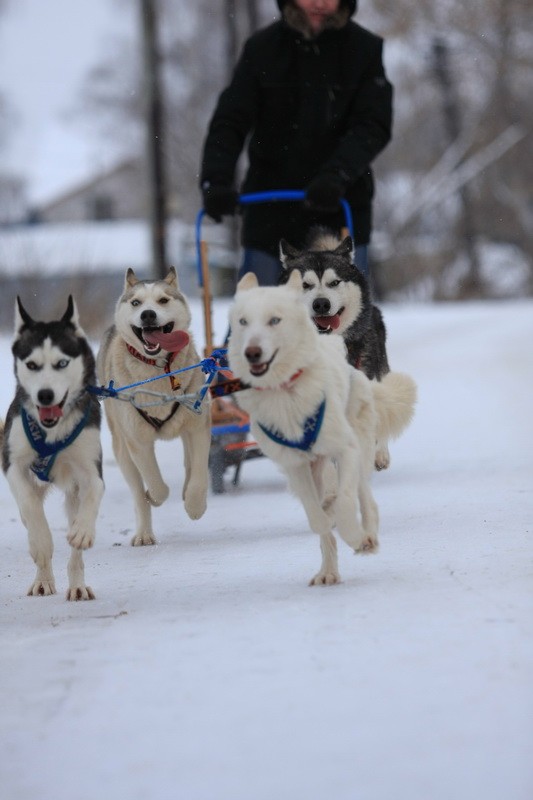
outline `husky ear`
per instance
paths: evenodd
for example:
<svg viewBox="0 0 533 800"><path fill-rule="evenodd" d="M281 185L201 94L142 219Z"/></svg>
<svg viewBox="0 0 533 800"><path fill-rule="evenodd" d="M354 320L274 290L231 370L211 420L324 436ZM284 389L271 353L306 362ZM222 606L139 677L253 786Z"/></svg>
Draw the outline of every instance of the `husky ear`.
<svg viewBox="0 0 533 800"><path fill-rule="evenodd" d="M72 324L75 328L79 328L79 317L77 307L72 295L69 295L67 305L67 309L63 316L61 320L64 323L68 323Z"/></svg>
<svg viewBox="0 0 533 800"><path fill-rule="evenodd" d="M31 326L35 322L25 309L21 301L19 296L17 296L15 306L15 332L17 333L25 326Z"/></svg>
<svg viewBox="0 0 533 800"><path fill-rule="evenodd" d="M284 239L281 239L279 244L280 252L280 260L284 268L286 268L286 263L288 259L293 258L297 258L301 253Z"/></svg>
<svg viewBox="0 0 533 800"><path fill-rule="evenodd" d="M179 288L178 276L176 270L174 266L170 266L169 271L167 275L164 280L167 284L171 285L175 284L175 288Z"/></svg>
<svg viewBox="0 0 533 800"><path fill-rule="evenodd" d="M349 258L350 261L353 261L354 253L354 248L353 241L350 235L346 236L335 250L334 252L338 255L344 257Z"/></svg>
<svg viewBox="0 0 533 800"><path fill-rule="evenodd" d="M303 287L303 281L301 273L297 268L291 271L289 279L286 285L290 287L299 291L302 291Z"/></svg>
<svg viewBox="0 0 533 800"><path fill-rule="evenodd" d="M248 272L241 278L237 285L237 291L241 291L251 289L259 286L258 280L256 274L251 272Z"/></svg>
<svg viewBox="0 0 533 800"><path fill-rule="evenodd" d="M128 268L125 278L125 289L131 288L136 285L139 281L136 276L132 268Z"/></svg>

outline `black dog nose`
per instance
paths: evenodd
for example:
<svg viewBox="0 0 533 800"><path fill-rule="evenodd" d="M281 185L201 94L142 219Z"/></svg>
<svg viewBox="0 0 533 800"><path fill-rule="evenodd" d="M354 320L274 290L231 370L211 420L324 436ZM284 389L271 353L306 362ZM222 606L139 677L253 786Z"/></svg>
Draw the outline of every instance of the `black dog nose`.
<svg viewBox="0 0 533 800"><path fill-rule="evenodd" d="M48 406L52 405L55 397L54 392L52 389L45 388L38 391L37 397L38 401L41 406Z"/></svg>
<svg viewBox="0 0 533 800"><path fill-rule="evenodd" d="M313 302L313 311L316 315L323 316L329 314L331 309L331 305L330 301L326 298L322 297L317 297Z"/></svg>
<svg viewBox="0 0 533 800"><path fill-rule="evenodd" d="M246 358L250 364L255 364L260 362L262 355L262 349L257 346L248 346L244 352Z"/></svg>
<svg viewBox="0 0 533 800"><path fill-rule="evenodd" d="M157 315L155 311L151 309L144 309L141 314L141 320L144 325L149 326L155 327L157 322Z"/></svg>

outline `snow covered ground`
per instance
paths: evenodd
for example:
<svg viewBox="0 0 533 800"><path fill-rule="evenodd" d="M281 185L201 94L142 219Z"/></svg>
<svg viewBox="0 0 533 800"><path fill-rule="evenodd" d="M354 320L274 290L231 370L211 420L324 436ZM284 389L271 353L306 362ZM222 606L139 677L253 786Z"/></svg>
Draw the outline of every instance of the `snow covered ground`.
<svg viewBox="0 0 533 800"><path fill-rule="evenodd" d="M59 594L45 599L24 596L34 572L24 531L4 477L0 479L1 538L0 617L2 636L0 695L1 796L7 800L106 800L323 800L529 800L533 795L533 583L532 579L533 445L533 301L451 305L384 306L392 365L415 376L420 388L415 423L392 448L392 469L373 478L381 515L381 550L376 556L356 557L341 543L339 548L342 585L310 588L307 583L319 564L319 540L308 531L304 514L273 463L263 459L244 464L239 487L211 498L203 519L190 522L179 503L182 476L181 445L167 442L158 452L173 492L167 504L154 511L159 544L152 548L130 548L133 508L104 431L106 493L101 508L96 546L86 556L86 575L98 599L75 604L65 602L67 546L60 494L49 497L48 512L56 532L55 571ZM2 340L1 413L5 413L12 391L9 341ZM225 305L216 305L215 330L224 333ZM196 326L203 331L199 304L194 303Z"/></svg>

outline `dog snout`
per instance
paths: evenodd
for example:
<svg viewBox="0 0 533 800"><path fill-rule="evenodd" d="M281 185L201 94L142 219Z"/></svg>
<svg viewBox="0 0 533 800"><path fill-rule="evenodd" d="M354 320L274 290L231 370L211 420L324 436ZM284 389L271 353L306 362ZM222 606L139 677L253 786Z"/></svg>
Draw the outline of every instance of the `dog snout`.
<svg viewBox="0 0 533 800"><path fill-rule="evenodd" d="M140 317L141 321L144 326L153 327L157 327L157 313L152 309L144 309L141 313Z"/></svg>
<svg viewBox="0 0 533 800"><path fill-rule="evenodd" d="M331 303L327 298L323 297L318 297L313 301L312 308L314 313L318 316L324 316L329 314L331 310Z"/></svg>
<svg viewBox="0 0 533 800"><path fill-rule="evenodd" d="M44 388L39 390L37 395L38 403L42 406L48 406L52 405L54 401L55 395L53 390L48 388Z"/></svg>
<svg viewBox="0 0 533 800"><path fill-rule="evenodd" d="M262 355L263 355L261 347L257 346L249 346L245 349L244 353L247 360L250 364L256 364L261 362Z"/></svg>

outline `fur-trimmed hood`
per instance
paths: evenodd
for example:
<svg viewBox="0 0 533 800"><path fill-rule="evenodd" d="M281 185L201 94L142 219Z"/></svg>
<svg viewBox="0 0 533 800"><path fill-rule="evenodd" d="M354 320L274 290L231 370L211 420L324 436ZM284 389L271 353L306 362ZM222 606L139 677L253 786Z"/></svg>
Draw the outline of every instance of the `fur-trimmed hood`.
<svg viewBox="0 0 533 800"><path fill-rule="evenodd" d="M347 7L350 17L356 12L357 8L357 0L341 0L341 6ZM283 12L284 7L290 3L290 0L277 0L277 4L281 12Z"/></svg>
<svg viewBox="0 0 533 800"><path fill-rule="evenodd" d="M309 24L305 12L290 0L277 0L283 19L287 26L298 32L307 40L315 39L319 34L313 31ZM334 30L339 30L345 27L351 16L355 11L358 0L340 0L339 7L337 11L328 18L325 25L325 29Z"/></svg>

